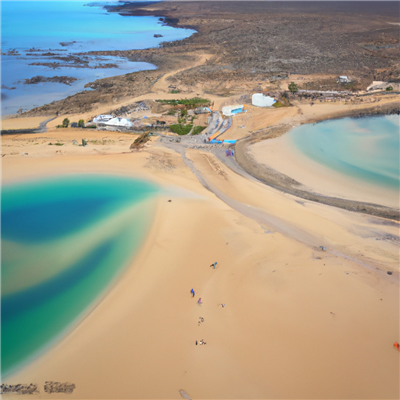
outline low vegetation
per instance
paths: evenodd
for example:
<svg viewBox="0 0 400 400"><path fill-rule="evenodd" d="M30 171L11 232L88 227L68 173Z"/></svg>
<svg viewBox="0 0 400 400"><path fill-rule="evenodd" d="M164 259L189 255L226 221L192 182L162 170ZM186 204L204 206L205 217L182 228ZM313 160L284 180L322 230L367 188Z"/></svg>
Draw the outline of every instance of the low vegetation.
<svg viewBox="0 0 400 400"><path fill-rule="evenodd" d="M102 139L104 140L89 140L88 143L90 143L94 145L104 145L113 144L116 142L113 140L106 140Z"/></svg>
<svg viewBox="0 0 400 400"><path fill-rule="evenodd" d="M150 132L145 132L135 139L135 140L130 146L130 150L136 150L142 147L146 142L150 140Z"/></svg>
<svg viewBox="0 0 400 400"><path fill-rule="evenodd" d="M206 127L202 126L195 126L192 132L192 135L197 135L201 133Z"/></svg>
<svg viewBox="0 0 400 400"><path fill-rule="evenodd" d="M181 124L172 124L174 125L170 125L170 130L174 133L178 134L179 135L187 135L190 131L192 129L193 125L189 124L185 125Z"/></svg>
<svg viewBox="0 0 400 400"><path fill-rule="evenodd" d="M178 105L184 105L187 109L191 109L199 107L209 105L211 102L209 100L196 97L195 98L189 99L181 99L161 100L161 99L156 101L163 104L167 104L175 106Z"/></svg>
<svg viewBox="0 0 400 400"><path fill-rule="evenodd" d="M293 93L296 93L298 90L298 86L293 82L291 82L288 86L289 91Z"/></svg>
<svg viewBox="0 0 400 400"><path fill-rule="evenodd" d="M69 124L70 124L70 120L67 118L65 118L62 123L62 125L58 125L55 127L60 128L68 128Z"/></svg>

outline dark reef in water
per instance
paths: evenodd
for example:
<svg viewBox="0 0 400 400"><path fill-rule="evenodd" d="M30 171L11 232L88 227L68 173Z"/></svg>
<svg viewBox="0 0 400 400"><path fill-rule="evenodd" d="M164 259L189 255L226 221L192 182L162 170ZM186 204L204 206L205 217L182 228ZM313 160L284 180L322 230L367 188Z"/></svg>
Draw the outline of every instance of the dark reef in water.
<svg viewBox="0 0 400 400"><path fill-rule="evenodd" d="M74 77L62 76L47 77L41 76L36 76L29 79L25 79L23 84L37 84L43 82L55 82L62 83L68 85L78 80L78 79Z"/></svg>

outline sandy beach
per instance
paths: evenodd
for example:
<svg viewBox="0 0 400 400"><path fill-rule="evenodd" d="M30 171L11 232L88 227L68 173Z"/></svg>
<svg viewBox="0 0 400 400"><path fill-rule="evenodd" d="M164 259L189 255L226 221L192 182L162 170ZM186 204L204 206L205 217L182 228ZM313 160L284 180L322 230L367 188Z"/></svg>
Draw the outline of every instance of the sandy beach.
<svg viewBox="0 0 400 400"><path fill-rule="evenodd" d="M398 336L398 224L306 201L302 202L291 196L239 176L208 152L186 150L186 156L195 163L198 177L187 167L178 153L152 142L139 152L127 152L133 135L107 132L108 145L93 144L84 148L70 144L81 132L72 129L48 131L41 139L37 134L3 138L3 151L10 145L18 155L3 157L3 184L53 175L90 172L140 177L156 182L166 190L158 199L154 225L144 247L120 279L73 330L37 359L7 378L7 382L35 382L42 388L45 381L70 382L77 386L72 395L58 394L58 398L180 398L179 390L183 389L193 398L394 398L398 392L398 352L392 347ZM104 132L86 132L86 140L99 140ZM198 176L203 177L214 192L207 190L199 183ZM67 143L58 148L46 144L55 139ZM202 347L194 344L202 338L207 344ZM190 288L196 291L195 299L191 298ZM31 398L48 397L43 392ZM216 270L209 266L218 261ZM200 296L204 304L196 304Z"/></svg>
<svg viewBox="0 0 400 400"><path fill-rule="evenodd" d="M377 64L353 36L344 50L336 46L343 31L351 33L367 24L353 13L348 18L304 13L300 18L271 13L254 3L254 13L242 14L240 2L233 2L231 16L223 3L210 3L211 11L202 11L203 5L194 4L190 15L184 5L164 3L173 10L168 15L162 2L139 12L180 17L179 25L197 27L199 34L185 41L163 48L127 51L126 56L160 65L160 69L102 80L97 88L28 112L29 118L2 119L2 130L37 128L41 122L54 117L40 133L16 133L2 136L2 186L29 182L48 177L87 174L140 178L156 184L162 189L154 201L154 220L142 247L116 281L60 336L14 372L2 377L2 384L36 384L39 392L29 395L30 399L181 399L183 391L192 399L399 399L399 352L393 345L399 341L399 213L398 194L378 191L367 185L356 187L354 182L313 164L292 147L285 135L293 126L352 115L382 113L398 110L398 94L369 95L353 101L328 102L294 99L285 107L262 109L252 106L249 93L286 90L289 82L316 84L331 79L335 86L336 70L324 71L336 59L344 72L354 64L364 73L364 63L378 69L389 64L385 46ZM138 135L132 132L74 128L56 128L64 119L88 121L99 114L107 114L137 102L196 97L208 99L214 111L220 111L224 105L244 103L245 113L233 116L233 125L220 139L237 139L234 157L227 157L224 146L193 142L190 146L173 133L153 137L135 150L129 148ZM262 18L277 18L282 29L273 48L263 39L255 50L250 45L259 16L257 6L264 13ZM273 72L287 56L296 61L305 50L311 54L292 76L257 75L257 67L270 62ZM129 118L165 119L169 125L178 118L152 109L129 114ZM73 393L45 394L44 385L49 381L74 384ZM389 17L365 16L372 40ZM302 41L314 49L292 46L293 25L305 35ZM288 190L295 179L309 198ZM317 192L322 197L336 196L345 206L311 196ZM328 21L329 35L319 34L315 27ZM277 26L266 24L262 39L277 31ZM311 39L324 49L330 44L329 56L323 57ZM258 57L241 57L243 50L251 49ZM231 37L223 30L234 29L232 43L225 44L224 40ZM228 60L236 67L223 70L222 60ZM360 73L360 88L371 77ZM208 114L201 115L196 122L205 126ZM285 183L280 186L271 181L275 174ZM316 66L315 76L300 72ZM273 51L276 57L266 61L261 57ZM20 394L7 394L8 399L21 399ZM373 202L381 214L365 205Z"/></svg>
<svg viewBox="0 0 400 400"><path fill-rule="evenodd" d="M298 150L287 135L254 144L251 148L250 153L258 163L263 164L292 178L306 187L306 190L319 193L326 196L343 198L356 201L380 204L390 207L395 208L399 207L399 192L395 190L381 188L378 192L376 186L350 177L332 170L314 161L307 157Z"/></svg>
<svg viewBox="0 0 400 400"><path fill-rule="evenodd" d="M39 128L40 123L44 122L45 120L49 118L39 117L29 117L25 118L6 118L2 119L0 123L1 127L2 130L21 129L32 129Z"/></svg>

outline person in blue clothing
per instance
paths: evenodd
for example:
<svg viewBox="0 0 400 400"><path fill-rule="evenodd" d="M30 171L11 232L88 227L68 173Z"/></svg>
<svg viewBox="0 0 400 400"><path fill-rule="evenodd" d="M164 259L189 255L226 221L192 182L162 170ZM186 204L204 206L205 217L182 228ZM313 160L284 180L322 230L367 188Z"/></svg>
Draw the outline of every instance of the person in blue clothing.
<svg viewBox="0 0 400 400"><path fill-rule="evenodd" d="M195 292L193 288L191 289L192 297L195 297Z"/></svg>

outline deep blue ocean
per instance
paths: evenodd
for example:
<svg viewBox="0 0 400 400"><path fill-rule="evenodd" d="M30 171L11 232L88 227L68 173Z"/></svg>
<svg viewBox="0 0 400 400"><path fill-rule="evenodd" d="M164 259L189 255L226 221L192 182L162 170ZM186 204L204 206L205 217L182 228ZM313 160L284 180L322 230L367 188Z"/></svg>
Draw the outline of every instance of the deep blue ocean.
<svg viewBox="0 0 400 400"><path fill-rule="evenodd" d="M99 50L117 50L140 49L158 46L160 42L179 40L189 36L195 31L186 29L179 29L166 26L156 17L146 17L123 16L116 13L108 13L98 2L94 3L78 1L1 1L1 82L2 115L15 113L20 109L25 110L64 98L84 89L84 84L103 78L143 70L156 69L154 65L142 62L131 62L124 58L114 57L84 56L89 67L107 64L117 64L119 68L77 68L73 66L52 67L40 65L29 65L33 63L54 63L63 64L67 62L42 55L50 52L58 57L64 57L78 53ZM26 85L23 81L36 76L52 77L57 75L78 78L78 80L70 85L53 82L48 82ZM155 39L155 33L163 36Z"/></svg>

